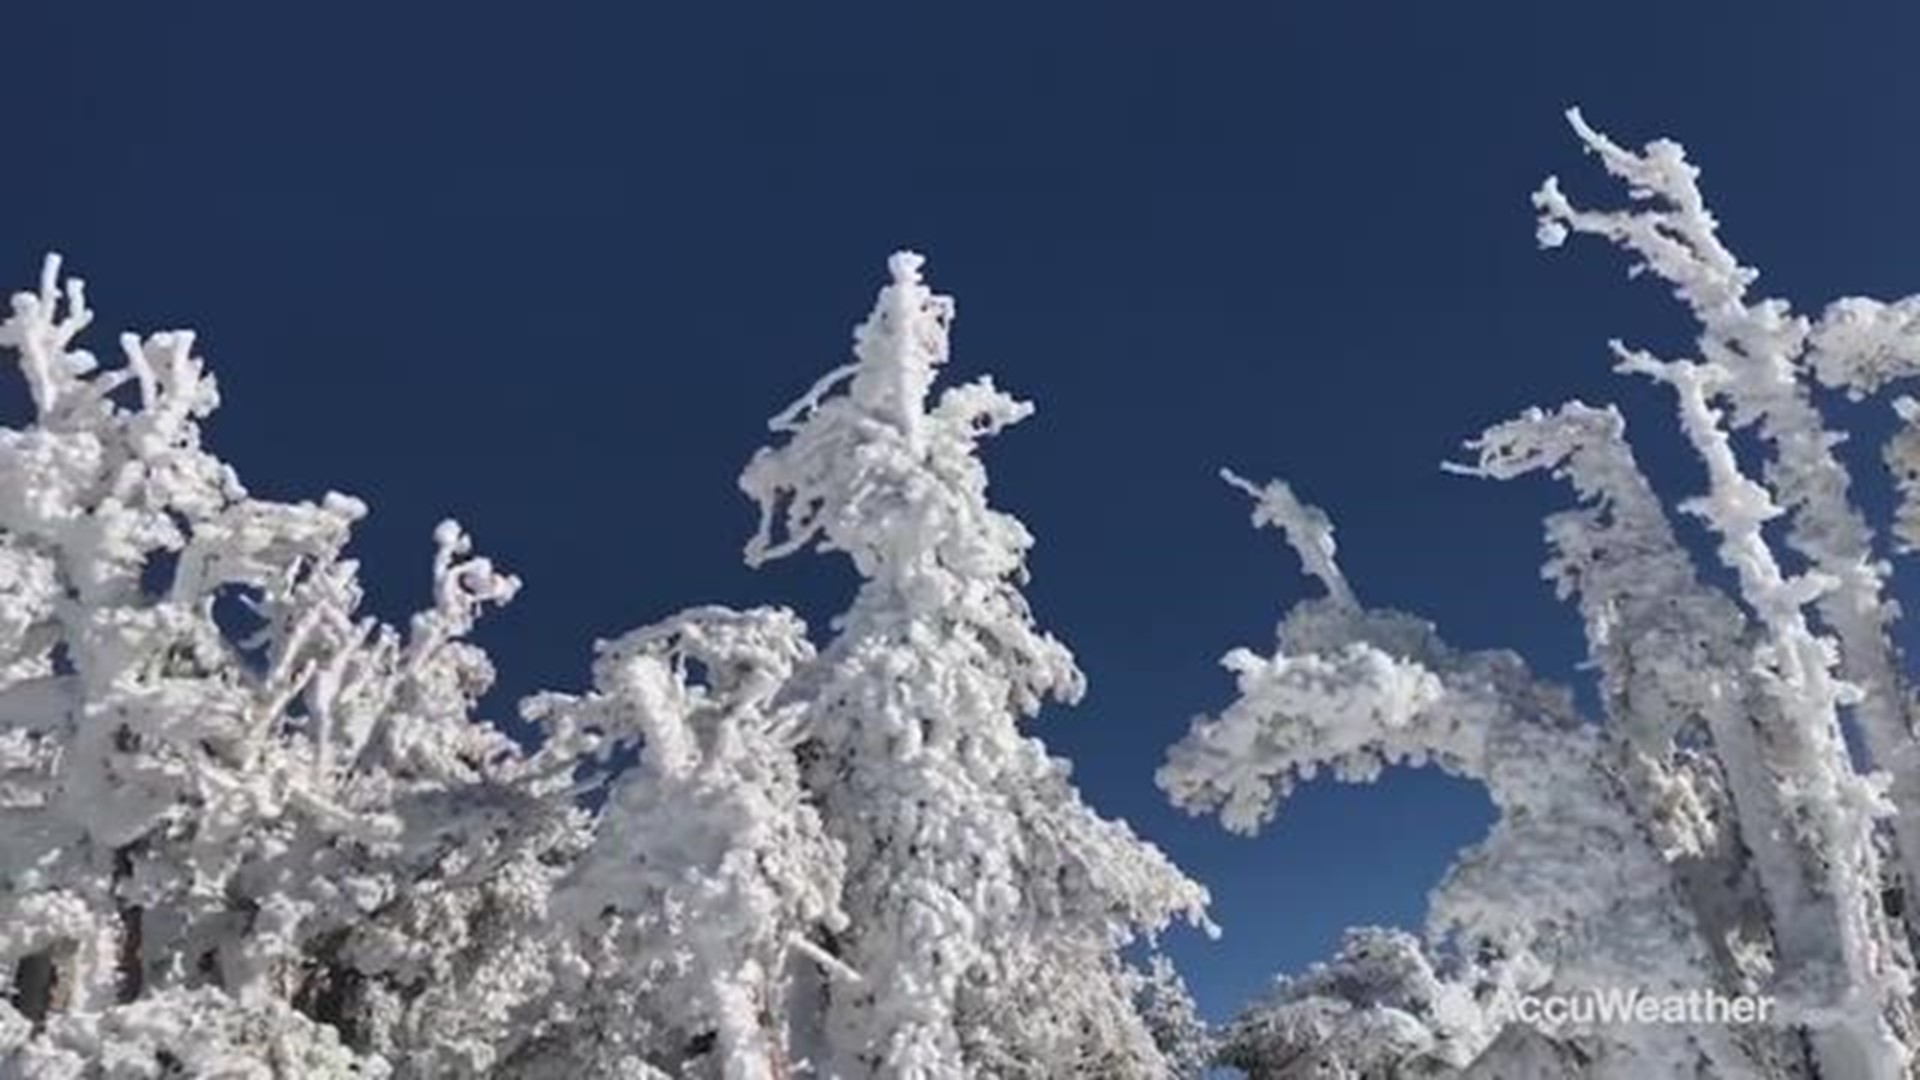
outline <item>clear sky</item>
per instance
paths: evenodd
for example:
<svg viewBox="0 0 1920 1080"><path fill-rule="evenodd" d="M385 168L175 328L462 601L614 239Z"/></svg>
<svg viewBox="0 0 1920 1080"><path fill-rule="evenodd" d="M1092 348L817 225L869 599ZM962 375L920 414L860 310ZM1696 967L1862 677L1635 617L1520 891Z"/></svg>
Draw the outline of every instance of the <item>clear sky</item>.
<svg viewBox="0 0 1920 1080"><path fill-rule="evenodd" d="M48 247L94 283L101 353L121 327L196 326L228 399L212 438L257 493L291 498L345 489L374 505L359 545L380 609L395 616L424 599L433 522L454 514L528 586L483 634L502 669L495 716L528 690L582 685L592 641L698 602L792 603L818 626L848 598L846 570L819 556L752 573L738 559L753 518L734 481L773 413L840 361L896 247L923 250L935 286L958 297L954 376L991 372L1039 411L989 449L995 497L1038 535L1031 593L1042 621L1074 647L1092 683L1083 706L1049 711L1034 729L1075 762L1087 797L1156 840L1214 889L1226 939L1172 943L1209 1013L1222 1014L1276 973L1324 955L1353 922L1418 923L1427 888L1487 821L1484 798L1433 775L1402 773L1371 789L1314 784L1264 837L1242 840L1168 809L1150 777L1191 716L1231 697L1216 658L1233 645L1268 646L1275 617L1307 588L1276 537L1249 529L1245 500L1212 478L1217 466L1288 478L1339 521L1342 558L1363 599L1436 617L1459 645L1515 645L1555 677L1574 678L1577 626L1538 579L1541 515L1561 501L1548 484L1499 487L1439 474L1461 439L1531 403L1618 399L1673 492L1694 488L1659 395L1607 374L1606 338L1680 348L1666 298L1591 243L1552 255L1536 251L1527 194L1552 171L1578 196L1614 198L1559 118L1570 103L1625 142L1671 133L1689 146L1736 250L1765 269L1762 285L1801 302L1920 289L1915 5L1827 3L836 3L40 4L9 9L0 81L12 121L0 186L0 269L25 286Z"/></svg>

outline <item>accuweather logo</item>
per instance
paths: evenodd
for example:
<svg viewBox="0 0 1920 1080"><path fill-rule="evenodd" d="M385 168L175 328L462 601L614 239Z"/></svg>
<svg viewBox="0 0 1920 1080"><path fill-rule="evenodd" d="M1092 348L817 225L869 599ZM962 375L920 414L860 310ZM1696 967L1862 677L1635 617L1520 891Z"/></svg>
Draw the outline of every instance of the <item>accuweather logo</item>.
<svg viewBox="0 0 1920 1080"><path fill-rule="evenodd" d="M1495 1006L1496 1020L1551 1028L1569 1025L1732 1025L1768 1024L1774 1016L1777 1001L1769 995L1730 995L1708 989L1651 993L1635 987L1601 989L1574 994L1527 996L1504 1000Z"/></svg>

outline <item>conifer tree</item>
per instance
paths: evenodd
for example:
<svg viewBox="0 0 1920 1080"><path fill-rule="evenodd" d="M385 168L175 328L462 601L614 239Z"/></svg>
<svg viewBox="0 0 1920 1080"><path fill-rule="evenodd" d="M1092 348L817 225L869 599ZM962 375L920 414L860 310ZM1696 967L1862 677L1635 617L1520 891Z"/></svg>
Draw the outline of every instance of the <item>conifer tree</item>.
<svg viewBox="0 0 1920 1080"><path fill-rule="evenodd" d="M947 350L953 303L925 286L919 255L899 253L872 314L855 335L855 361L828 374L771 424L781 441L755 455L740 481L762 513L746 556L755 565L808 547L845 553L862 579L859 592L817 660L795 679L808 707L808 780L830 834L846 847L846 926L837 955L863 979L830 992L833 1063L843 1080L877 1077L922 1080L962 1076L1163 1076L1167 1070L1133 1004L1121 947L1181 914L1199 921L1206 893L1127 827L1094 814L1068 780L1068 766L1020 728L1048 700L1075 701L1084 681L1065 646L1037 628L1021 589L1031 537L1018 520L990 506L978 445L1032 411L984 379L933 393Z"/></svg>

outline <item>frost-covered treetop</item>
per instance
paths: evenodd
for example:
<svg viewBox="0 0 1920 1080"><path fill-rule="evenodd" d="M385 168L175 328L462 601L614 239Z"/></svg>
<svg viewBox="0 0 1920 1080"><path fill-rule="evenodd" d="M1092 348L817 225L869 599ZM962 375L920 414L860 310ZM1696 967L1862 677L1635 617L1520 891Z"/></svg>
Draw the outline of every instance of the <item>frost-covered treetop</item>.
<svg viewBox="0 0 1920 1080"><path fill-rule="evenodd" d="M929 400L937 371L948 360L952 299L932 293L921 276L922 256L900 251L889 260L892 282L882 289L871 316L855 330L855 362L833 370L769 424L772 431L793 436L787 446L758 454L741 479L742 488L761 505L762 521L746 552L751 565L778 558L817 540L823 550L846 550L864 576L911 575L919 563L932 558L959 573L990 578L1014 572L1031 539L1015 521L985 508L983 470L964 468L978 439L1031 415L1032 407L995 391L989 379L948 392L931 409ZM927 488L936 485L954 497L938 499ZM844 381L846 393L830 397Z"/></svg>
<svg viewBox="0 0 1920 1080"><path fill-rule="evenodd" d="M847 552L861 576L871 581L847 619L936 616L973 625L1005 653L1010 690L1020 713L1032 714L1046 696L1077 700L1084 682L1065 647L1034 628L1030 610L1018 587L1026 578L1025 559L1034 539L1018 519L989 505L987 473L976 452L980 441L1031 415L1033 406L1004 393L987 377L933 394L934 377L947 358L954 301L932 292L921 277L922 257L902 251L888 260L892 279L855 335L855 361L830 372L769 424L785 442L758 452L741 475L740 486L760 507L760 524L745 555L754 566L816 543L819 550Z"/></svg>

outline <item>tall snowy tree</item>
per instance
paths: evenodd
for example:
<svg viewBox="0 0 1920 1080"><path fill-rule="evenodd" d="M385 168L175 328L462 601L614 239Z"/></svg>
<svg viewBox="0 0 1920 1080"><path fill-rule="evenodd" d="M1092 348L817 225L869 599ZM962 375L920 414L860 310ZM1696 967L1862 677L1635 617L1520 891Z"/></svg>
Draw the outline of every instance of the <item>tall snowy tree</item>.
<svg viewBox="0 0 1920 1080"><path fill-rule="evenodd" d="M1681 429L1708 469L1709 491L1686 505L1716 533L1720 560L1735 574L1758 639L1746 670L1762 706L1760 754L1787 811L1788 828L1769 838L1764 817L1741 831L1749 846L1785 843L1780 874L1761 864L1761 888L1772 919L1776 978L1810 1017L1819 1060L1830 1073L1865 1076L1899 1076L1910 1056L1900 1039L1910 1020L1911 962L1882 913L1881 889L1898 881L1911 896L1920 880L1920 782L1906 691L1886 629L1894 611L1883 595L1887 565L1873 554L1868 524L1849 499L1849 476L1833 453L1836 443L1812 398L1812 383L1858 367L1878 343L1835 333L1840 325L1857 330L1858 305L1837 304L1818 327L1793 314L1784 300L1749 300L1748 289L1757 276L1722 245L1696 183L1698 174L1677 144L1659 140L1635 155L1590 129L1574 111L1569 118L1588 148L1647 208L1599 213L1573 207L1551 178L1536 195L1543 245L1558 246L1571 231L1606 237L1635 254L1643 267L1667 281L1699 322L1698 358L1667 362L1615 342L1619 370L1663 381L1675 395ZM1757 480L1734 451L1733 431L1756 432L1769 454ZM1862 776L1850 760L1842 728L1843 715L1851 719L1882 782ZM1785 523L1785 548L1809 567L1795 574L1763 527L1777 518ZM1883 815L1896 859L1883 878L1873 819Z"/></svg>
<svg viewBox="0 0 1920 1080"><path fill-rule="evenodd" d="M1900 1078L1912 1068L1914 975L1908 910L1915 892L1920 782L1908 673L1889 630L1898 612L1885 593L1890 568L1859 508L1816 388L1837 388L1859 399L1920 373L1919 301L1839 300L1816 320L1794 315L1784 301L1749 298L1755 275L1725 248L1681 148L1664 140L1633 153L1589 128L1575 111L1568 116L1589 151L1629 187L1634 207L1606 212L1577 208L1551 179L1535 195L1544 247L1583 233L1614 241L1673 289L1699 322L1695 358L1667 360L1614 343L1619 371L1649 377L1673 391L1680 431L1706 467L1707 491L1679 504L1708 528L1732 590L1707 583L1633 454L1619 413L1575 403L1495 426L1472 445L1479 460L1460 471L1503 480L1543 470L1570 483L1582 505L1548 519L1548 577L1582 612L1607 722L1593 726L1487 669L1414 644L1423 633L1361 610L1332 562L1331 526L1281 485L1260 490L1257 520L1282 526L1330 594L1289 614L1273 659L1235 652L1243 697L1176 746L1161 779L1179 804L1220 811L1230 827L1258 828L1294 782L1323 763L1364 779L1386 762L1430 760L1485 784L1501 814L1491 837L1460 860L1435 898L1429 939L1476 973L1482 1006L1504 994L1618 986L1697 988L1776 995L1781 1026L1680 1032L1670 1028L1480 1032L1486 1052L1461 1075L1726 1075ZM1912 543L1917 407L1905 397L1893 404L1901 427L1884 452L1902 500L1892 533ZM1848 728L1858 735L1862 762L1848 751Z"/></svg>
<svg viewBox="0 0 1920 1080"><path fill-rule="evenodd" d="M851 608L835 622L835 638L796 683L809 706L808 782L831 834L846 846L848 930L834 943L838 954L864 981L830 992L833 1063L842 1078L1165 1076L1167 1069L1132 1001L1121 947L1181 915L1200 921L1206 893L1121 823L1101 819L1080 800L1063 763L1019 727L1048 699L1075 701L1084 683L1066 647L1037 629L1020 587L1031 537L1016 519L991 507L977 444L1031 412L985 379L932 394L946 357L953 304L924 285L919 255L900 253L889 262L892 278L855 338L855 361L828 374L771 424L783 440L755 455L740 483L761 508L761 524L746 553L755 565L808 547L847 553L863 582Z"/></svg>

